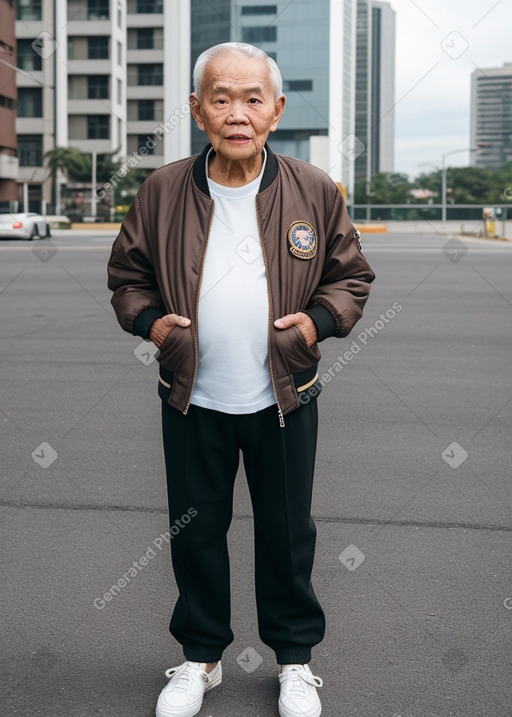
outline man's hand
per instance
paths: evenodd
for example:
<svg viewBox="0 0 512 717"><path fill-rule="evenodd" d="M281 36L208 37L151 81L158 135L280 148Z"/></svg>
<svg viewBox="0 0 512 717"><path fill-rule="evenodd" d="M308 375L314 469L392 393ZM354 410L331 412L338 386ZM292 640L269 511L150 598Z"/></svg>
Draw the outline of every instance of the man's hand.
<svg viewBox="0 0 512 717"><path fill-rule="evenodd" d="M178 326L185 327L190 325L190 319L185 317L174 314L168 314L161 318L155 320L151 326L149 333L149 337L159 349L164 340L174 326Z"/></svg>
<svg viewBox="0 0 512 717"><path fill-rule="evenodd" d="M308 346L310 347L317 343L318 336L315 324L309 315L303 312L299 312L294 314L289 314L276 320L273 324L280 329L285 329L290 327L295 324L303 334Z"/></svg>

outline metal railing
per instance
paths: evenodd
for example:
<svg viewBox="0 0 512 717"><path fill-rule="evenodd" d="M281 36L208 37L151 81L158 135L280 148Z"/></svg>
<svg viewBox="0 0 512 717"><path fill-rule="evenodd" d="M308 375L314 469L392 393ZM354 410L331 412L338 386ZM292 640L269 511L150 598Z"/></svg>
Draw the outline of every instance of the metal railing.
<svg viewBox="0 0 512 717"><path fill-rule="evenodd" d="M356 221L362 222L367 221L419 221L423 220L436 221L442 221L442 204L405 204L383 205L372 204L366 205L356 204L349 207L351 217ZM481 221L483 217L483 209L491 206L498 211L497 221L506 220L512 217L512 201L508 204L493 205L487 204L476 205L472 204L449 204L447 210L447 220L462 221Z"/></svg>

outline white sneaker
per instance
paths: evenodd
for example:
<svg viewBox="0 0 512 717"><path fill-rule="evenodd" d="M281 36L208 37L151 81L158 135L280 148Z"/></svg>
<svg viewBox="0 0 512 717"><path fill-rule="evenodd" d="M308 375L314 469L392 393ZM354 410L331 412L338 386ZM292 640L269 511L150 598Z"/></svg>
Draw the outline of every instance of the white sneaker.
<svg viewBox="0 0 512 717"><path fill-rule="evenodd" d="M206 663L186 661L181 666L167 670L165 674L170 680L159 696L156 708L156 717L192 717L200 711L202 704L204 693L220 684L222 680L222 670L220 660L210 673L206 673Z"/></svg>
<svg viewBox="0 0 512 717"><path fill-rule="evenodd" d="M322 679L313 675L308 665L295 665L289 665L279 674L280 688L280 695L278 704L280 717L319 717L322 710L320 700L317 693L316 688L323 685Z"/></svg>

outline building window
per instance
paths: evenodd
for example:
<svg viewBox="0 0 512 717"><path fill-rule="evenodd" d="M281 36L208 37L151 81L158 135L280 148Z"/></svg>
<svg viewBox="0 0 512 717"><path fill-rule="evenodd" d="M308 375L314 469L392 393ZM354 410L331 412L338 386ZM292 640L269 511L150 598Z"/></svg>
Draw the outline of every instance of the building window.
<svg viewBox="0 0 512 717"><path fill-rule="evenodd" d="M87 0L87 20L105 20L109 19L109 0Z"/></svg>
<svg viewBox="0 0 512 717"><path fill-rule="evenodd" d="M290 92L295 91L299 92L312 91L313 89L313 80L283 80L283 91L288 91Z"/></svg>
<svg viewBox="0 0 512 717"><path fill-rule="evenodd" d="M142 14L153 14L157 13L158 14L163 13L163 0L137 0L137 8L136 12Z"/></svg>
<svg viewBox="0 0 512 717"><path fill-rule="evenodd" d="M42 135L18 135L18 148L19 166L42 166Z"/></svg>
<svg viewBox="0 0 512 717"><path fill-rule="evenodd" d="M140 86L163 85L163 64L159 63L152 64L138 64L138 85Z"/></svg>
<svg viewBox="0 0 512 717"><path fill-rule="evenodd" d="M277 14L277 5L267 5L257 6L251 5L249 6L242 6L241 11L241 15L273 15Z"/></svg>
<svg viewBox="0 0 512 717"><path fill-rule="evenodd" d="M117 100L119 104L122 104L122 83L121 79L117 78Z"/></svg>
<svg viewBox="0 0 512 717"><path fill-rule="evenodd" d="M139 28L137 31L137 49L154 49L154 32L153 28Z"/></svg>
<svg viewBox="0 0 512 717"><path fill-rule="evenodd" d="M88 99L109 99L109 90L108 75L89 75L87 79L88 83Z"/></svg>
<svg viewBox="0 0 512 717"><path fill-rule="evenodd" d="M17 113L19 117L27 117L31 118L42 117L42 88L18 88L18 92Z"/></svg>
<svg viewBox="0 0 512 717"><path fill-rule="evenodd" d="M109 120L109 115L87 115L87 139L109 139L110 135Z"/></svg>
<svg viewBox="0 0 512 717"><path fill-rule="evenodd" d="M138 100L138 121L154 121L155 117L155 104L154 100Z"/></svg>
<svg viewBox="0 0 512 717"><path fill-rule="evenodd" d="M41 0L17 0L16 5L17 14L16 17L20 20L42 20Z"/></svg>
<svg viewBox="0 0 512 717"><path fill-rule="evenodd" d="M15 109L16 105L16 102L12 99L0 94L0 107L4 107L11 110Z"/></svg>
<svg viewBox="0 0 512 717"><path fill-rule="evenodd" d="M109 59L109 40L108 36L89 36L88 39L88 59Z"/></svg>
<svg viewBox="0 0 512 717"><path fill-rule="evenodd" d="M120 66L122 66L122 45L118 40L117 45L117 64Z"/></svg>
<svg viewBox="0 0 512 717"><path fill-rule="evenodd" d="M138 143L137 154L140 154L141 156L148 155L154 155L155 151L155 139L150 135L138 135ZM141 151L142 148L144 148L142 152Z"/></svg>
<svg viewBox="0 0 512 717"><path fill-rule="evenodd" d="M122 29L122 7L120 6L118 6L117 16L118 26L119 29Z"/></svg>
<svg viewBox="0 0 512 717"><path fill-rule="evenodd" d="M36 71L40 71L42 68L42 58L40 54L36 53L32 46L33 40L29 39L19 39L17 42L17 64L18 68L29 72Z"/></svg>
<svg viewBox="0 0 512 717"><path fill-rule="evenodd" d="M277 29L275 25L259 26L243 27L243 41L248 43L277 42Z"/></svg>

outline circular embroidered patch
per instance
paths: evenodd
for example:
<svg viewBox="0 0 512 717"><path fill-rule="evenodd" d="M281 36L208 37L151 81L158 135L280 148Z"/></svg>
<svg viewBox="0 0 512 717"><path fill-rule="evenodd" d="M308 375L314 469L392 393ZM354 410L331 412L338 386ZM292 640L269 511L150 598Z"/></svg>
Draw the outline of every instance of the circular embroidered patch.
<svg viewBox="0 0 512 717"><path fill-rule="evenodd" d="M309 222L303 221L295 221L289 226L288 233L289 250L293 255L302 259L311 259L317 254L317 240L315 228Z"/></svg>

